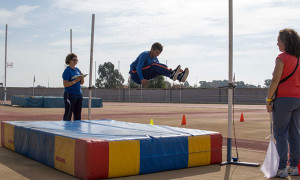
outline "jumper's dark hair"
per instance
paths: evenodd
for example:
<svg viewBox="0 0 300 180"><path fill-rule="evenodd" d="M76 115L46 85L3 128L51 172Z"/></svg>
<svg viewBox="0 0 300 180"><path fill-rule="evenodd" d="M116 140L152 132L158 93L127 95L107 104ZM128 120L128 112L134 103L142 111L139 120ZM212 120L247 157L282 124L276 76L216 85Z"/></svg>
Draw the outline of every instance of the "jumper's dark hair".
<svg viewBox="0 0 300 180"><path fill-rule="evenodd" d="M159 42L155 42L152 46L151 49L154 50L158 50L162 52L163 51L163 47Z"/></svg>
<svg viewBox="0 0 300 180"><path fill-rule="evenodd" d="M66 64L69 65L71 60L75 57L77 57L77 55L73 53L71 53L67 55L65 61Z"/></svg>
<svg viewBox="0 0 300 180"><path fill-rule="evenodd" d="M294 29L286 28L279 31L279 36L280 40L284 43L285 47L285 52L287 53L295 56L298 57L300 56L300 38L298 34Z"/></svg>

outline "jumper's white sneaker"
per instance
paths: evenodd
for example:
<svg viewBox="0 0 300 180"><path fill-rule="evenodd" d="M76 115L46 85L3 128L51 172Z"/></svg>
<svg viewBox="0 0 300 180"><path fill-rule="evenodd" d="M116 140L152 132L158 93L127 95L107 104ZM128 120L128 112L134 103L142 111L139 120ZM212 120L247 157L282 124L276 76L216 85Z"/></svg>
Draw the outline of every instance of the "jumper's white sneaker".
<svg viewBox="0 0 300 180"><path fill-rule="evenodd" d="M178 64L177 68L172 71L170 77L173 81L176 81L179 74L180 74L181 66L179 65Z"/></svg>
<svg viewBox="0 0 300 180"><path fill-rule="evenodd" d="M178 80L181 82L185 82L189 74L189 69L188 68L184 68L186 69L181 73L178 75Z"/></svg>

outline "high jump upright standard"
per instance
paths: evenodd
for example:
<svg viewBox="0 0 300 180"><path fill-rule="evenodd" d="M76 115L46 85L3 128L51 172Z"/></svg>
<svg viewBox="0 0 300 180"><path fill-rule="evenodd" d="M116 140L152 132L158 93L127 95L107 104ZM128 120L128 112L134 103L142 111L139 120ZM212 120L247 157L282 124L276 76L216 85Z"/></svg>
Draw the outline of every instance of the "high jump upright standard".
<svg viewBox="0 0 300 180"><path fill-rule="evenodd" d="M240 165L252 166L256 167L260 165L261 164L255 163L241 162L236 159L236 157L233 161L231 156L232 140L232 116L233 112L232 108L233 94L233 87L234 89L233 80L233 16L232 9L233 11L232 4L232 0L229 0L229 70L228 89L228 124L227 143L227 161L221 163L221 165L233 164Z"/></svg>
<svg viewBox="0 0 300 180"><path fill-rule="evenodd" d="M92 93L92 77L93 61L93 54L94 38L94 30L95 18L95 14L92 14L92 19L91 36L91 43L90 58L90 62L89 79L89 94L88 111L88 120L91 120L91 109Z"/></svg>

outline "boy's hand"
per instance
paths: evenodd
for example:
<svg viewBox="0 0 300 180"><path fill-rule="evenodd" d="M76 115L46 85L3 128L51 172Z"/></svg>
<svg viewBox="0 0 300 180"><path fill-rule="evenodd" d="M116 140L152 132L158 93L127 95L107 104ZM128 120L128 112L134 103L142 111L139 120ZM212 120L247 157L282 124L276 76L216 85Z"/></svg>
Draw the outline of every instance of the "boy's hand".
<svg viewBox="0 0 300 180"><path fill-rule="evenodd" d="M144 79L143 80L142 78L141 83L146 89L148 86L148 80Z"/></svg>

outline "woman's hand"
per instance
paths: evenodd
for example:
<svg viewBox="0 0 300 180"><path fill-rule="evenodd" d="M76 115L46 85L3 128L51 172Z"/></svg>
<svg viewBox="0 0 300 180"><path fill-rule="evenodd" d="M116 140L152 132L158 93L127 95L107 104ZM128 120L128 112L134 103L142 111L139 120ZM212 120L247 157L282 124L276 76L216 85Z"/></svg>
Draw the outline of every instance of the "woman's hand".
<svg viewBox="0 0 300 180"><path fill-rule="evenodd" d="M271 113L273 108L273 102L266 102L266 104L267 112Z"/></svg>
<svg viewBox="0 0 300 180"><path fill-rule="evenodd" d="M81 82L80 83L82 86L84 83L84 77L86 76L82 76L77 78L81 78L79 79L77 80ZM83 73L80 74L83 75Z"/></svg>
<svg viewBox="0 0 300 180"><path fill-rule="evenodd" d="M75 81L78 82L82 80L83 78L83 76L80 76L76 78Z"/></svg>

